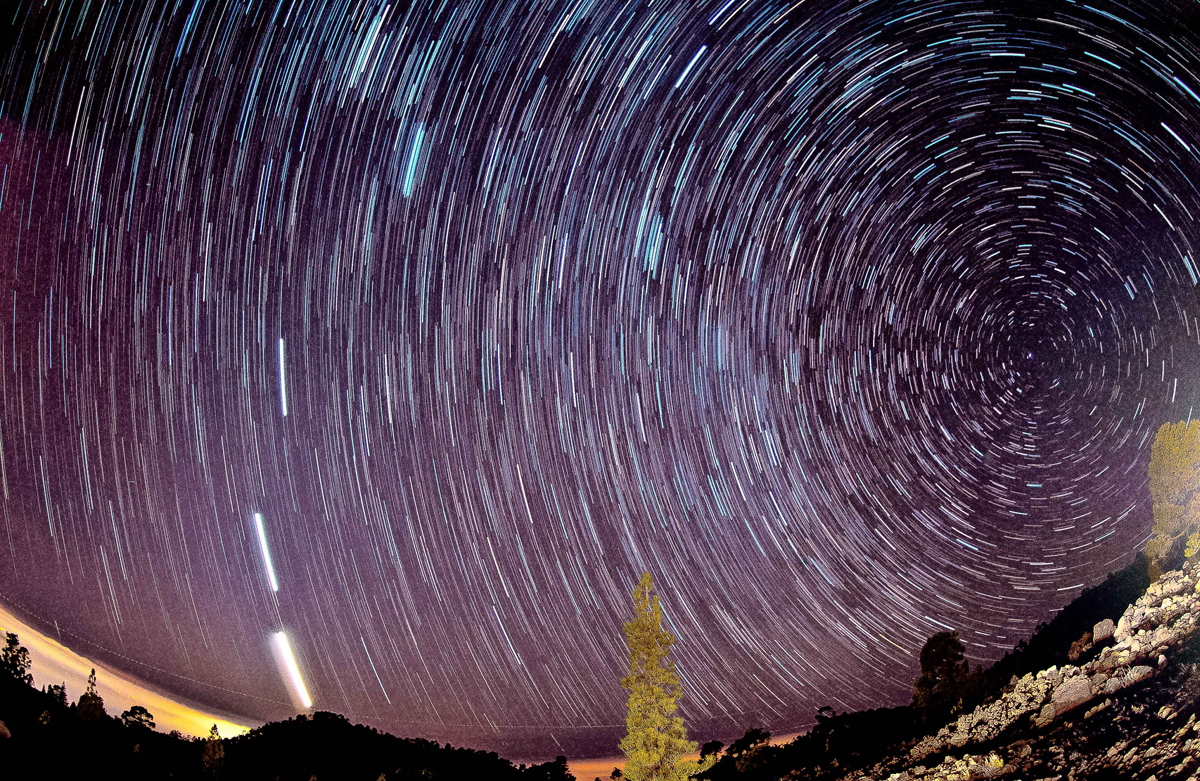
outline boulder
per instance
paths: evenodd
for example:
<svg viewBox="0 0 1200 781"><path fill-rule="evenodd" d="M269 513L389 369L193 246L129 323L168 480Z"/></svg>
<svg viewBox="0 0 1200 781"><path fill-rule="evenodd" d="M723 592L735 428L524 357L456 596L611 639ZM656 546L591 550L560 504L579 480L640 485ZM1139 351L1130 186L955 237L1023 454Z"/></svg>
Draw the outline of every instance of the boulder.
<svg viewBox="0 0 1200 781"><path fill-rule="evenodd" d="M1101 643L1113 637L1115 630L1114 622L1110 619L1105 619L1096 623L1093 629L1093 645L1097 646Z"/></svg>
<svg viewBox="0 0 1200 781"><path fill-rule="evenodd" d="M1129 685L1128 679L1123 676L1113 676L1106 681L1101 691L1106 695L1113 694Z"/></svg>
<svg viewBox="0 0 1200 781"><path fill-rule="evenodd" d="M1102 656L1094 662L1093 668L1099 673L1107 673L1111 672L1120 666L1119 657L1118 653L1109 653L1106 648L1106 652Z"/></svg>
<svg viewBox="0 0 1200 781"><path fill-rule="evenodd" d="M1137 683L1146 680L1151 676L1153 671L1149 666L1143 665L1139 665L1130 669L1126 676L1130 684Z"/></svg>
<svg viewBox="0 0 1200 781"><path fill-rule="evenodd" d="M1162 584L1161 593L1165 596L1170 597L1181 593L1185 591L1188 584L1184 579L1176 577L1166 581Z"/></svg>
<svg viewBox="0 0 1200 781"><path fill-rule="evenodd" d="M1128 610L1119 618L1114 634L1114 638L1119 644L1128 638L1130 634L1130 614Z"/></svg>
<svg viewBox="0 0 1200 781"><path fill-rule="evenodd" d="M1129 629L1131 634L1140 628L1141 628L1147 617L1147 609L1143 606L1135 609L1129 620Z"/></svg>
<svg viewBox="0 0 1200 781"><path fill-rule="evenodd" d="M1087 677L1077 676L1066 680L1056 688L1052 697L1052 701L1057 716L1075 708L1091 699L1092 695L1092 689Z"/></svg>
<svg viewBox="0 0 1200 781"><path fill-rule="evenodd" d="M0 721L0 740L6 740L11 738L11 733L3 721Z"/></svg>

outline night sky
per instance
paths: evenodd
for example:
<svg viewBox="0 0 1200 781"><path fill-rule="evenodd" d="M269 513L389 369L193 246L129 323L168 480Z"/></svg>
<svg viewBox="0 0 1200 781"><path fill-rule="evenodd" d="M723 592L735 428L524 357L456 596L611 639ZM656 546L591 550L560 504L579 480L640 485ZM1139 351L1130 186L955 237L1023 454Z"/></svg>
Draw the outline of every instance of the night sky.
<svg viewBox="0 0 1200 781"><path fill-rule="evenodd" d="M511 756L613 754L623 726L628 594L643 569L654 574L676 642L685 715L693 737L734 736L751 724L786 733L807 726L819 705L850 709L908 702L923 640L957 627L973 660L994 660L1078 593L1128 561L1150 531L1146 467L1157 426L1200 413L1200 6L1190 2L729 2L317 1L5 2L0 36L0 601L67 645L168 690L255 720L297 712L271 650L271 633L286 629L315 705L393 732L499 749ZM260 513L278 590L265 566L254 514Z"/></svg>

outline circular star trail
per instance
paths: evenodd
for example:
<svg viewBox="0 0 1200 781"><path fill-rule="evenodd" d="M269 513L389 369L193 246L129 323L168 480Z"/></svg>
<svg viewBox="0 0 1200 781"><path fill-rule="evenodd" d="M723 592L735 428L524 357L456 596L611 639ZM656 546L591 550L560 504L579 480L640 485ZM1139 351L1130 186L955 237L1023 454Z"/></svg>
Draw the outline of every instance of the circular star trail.
<svg viewBox="0 0 1200 781"><path fill-rule="evenodd" d="M289 714L289 682L272 657L272 636L285 630L314 704L390 730L526 751L612 752L623 721L623 633L632 583L648 569L665 598L693 735L728 735L754 723L779 731L803 727L819 705L859 708L907 701L923 639L957 627L976 659L995 659L1077 593L1126 561L1148 535L1148 445L1160 423L1189 418L1199 402L1200 37L1193 5L1156 2L517 2L84 2L20 2L5 22L0 70L0 233L4 255L0 321L0 593L67 643L169 689L256 718Z"/></svg>

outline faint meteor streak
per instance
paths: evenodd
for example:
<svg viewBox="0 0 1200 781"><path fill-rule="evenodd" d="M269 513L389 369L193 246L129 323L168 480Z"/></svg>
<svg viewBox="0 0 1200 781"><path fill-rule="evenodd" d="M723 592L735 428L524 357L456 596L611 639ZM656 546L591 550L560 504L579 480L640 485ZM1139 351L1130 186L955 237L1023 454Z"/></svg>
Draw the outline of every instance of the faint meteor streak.
<svg viewBox="0 0 1200 781"><path fill-rule="evenodd" d="M312 701L305 686L285 632L279 631L273 635L276 646L280 654L293 688L303 707L307 709L312 707Z"/></svg>
<svg viewBox="0 0 1200 781"><path fill-rule="evenodd" d="M279 589L278 584L271 560L267 543L263 521L261 513L255 513L255 523L261 551L265 567L271 587L274 592L278 592Z"/></svg>

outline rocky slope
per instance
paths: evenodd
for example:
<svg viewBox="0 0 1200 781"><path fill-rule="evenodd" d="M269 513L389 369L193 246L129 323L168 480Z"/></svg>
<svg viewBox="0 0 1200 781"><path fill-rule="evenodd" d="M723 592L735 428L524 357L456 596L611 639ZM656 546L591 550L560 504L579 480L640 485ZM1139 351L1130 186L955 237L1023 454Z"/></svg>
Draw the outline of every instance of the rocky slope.
<svg viewBox="0 0 1200 781"><path fill-rule="evenodd" d="M1058 779L1200 779L1200 723L1196 722L1200 696L1200 601L1200 567L1190 566L1163 576L1114 623L1109 620L1097 623L1076 664L1045 670L1013 680L1002 696L975 709L896 757L846 779L932 780L961 781L983 778Z"/></svg>

